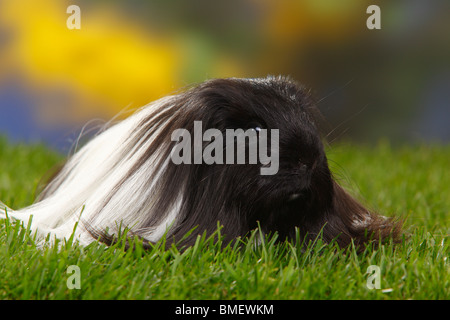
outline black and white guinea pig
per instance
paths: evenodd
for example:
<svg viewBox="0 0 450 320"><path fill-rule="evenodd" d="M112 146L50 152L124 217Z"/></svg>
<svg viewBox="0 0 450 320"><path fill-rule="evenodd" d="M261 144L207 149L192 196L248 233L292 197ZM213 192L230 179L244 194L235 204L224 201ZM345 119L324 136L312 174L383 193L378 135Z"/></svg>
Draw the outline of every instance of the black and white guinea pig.
<svg viewBox="0 0 450 320"><path fill-rule="evenodd" d="M75 237L82 245L98 240L110 243L121 227L129 227L129 235L139 236L146 242L155 243L165 236L168 244L175 242L184 246L193 245L198 234L215 232L219 222L226 243L236 238L245 236L259 225L263 232L277 232L280 240L295 238L296 228L301 236L313 239L320 234L327 243L335 238L339 245L346 246L353 241L357 245L399 236L400 228L399 223L371 212L359 203L334 180L329 168L323 144L315 122L316 109L308 91L302 86L286 77L268 77L255 79L215 79L207 81L182 93L166 97L145 106L126 119L101 132L68 159L65 165L43 191L33 205L17 211L7 209L9 217L27 222L32 215L31 229L39 234L60 238L70 238L76 224ZM255 132L277 130L276 151L270 143L268 153L277 156L276 173L263 175L260 170L268 163L209 163L202 162L176 163L172 159L174 149L178 144L172 133L181 128L195 137L194 122L201 123L202 130L214 129L225 137L227 130L238 129ZM203 141L200 147L204 150L220 136Z"/></svg>

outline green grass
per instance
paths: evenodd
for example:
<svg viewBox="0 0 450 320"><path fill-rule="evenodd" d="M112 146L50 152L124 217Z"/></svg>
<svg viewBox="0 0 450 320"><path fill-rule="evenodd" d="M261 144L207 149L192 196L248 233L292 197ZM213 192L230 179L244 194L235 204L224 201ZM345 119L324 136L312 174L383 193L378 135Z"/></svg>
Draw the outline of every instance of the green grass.
<svg viewBox="0 0 450 320"><path fill-rule="evenodd" d="M251 239L220 249L220 231L215 239L199 237L196 245L181 253L174 247L166 251L161 243L145 252L137 241L135 250L123 250L124 241L110 247L95 243L83 248L69 241L38 249L26 227L0 220L0 299L405 299L450 299L449 252L450 179L449 174L450 146L421 146L394 148L383 142L373 148L342 144L328 149L330 164L337 179L368 206L386 215L400 214L404 217L407 234L399 245L386 244L376 249L369 247L359 255L354 248L340 249L335 244L325 245L320 240L301 249L300 239L293 243L275 243L275 237L266 238L261 245L255 246ZM15 209L31 204L41 177L64 158L41 146L11 145L0 138L0 199ZM371 265L380 266L382 288L370 290L366 286L368 278L367 269ZM66 271L71 264L79 267L81 289L68 289L67 281L72 274ZM260 236L255 231L252 238Z"/></svg>

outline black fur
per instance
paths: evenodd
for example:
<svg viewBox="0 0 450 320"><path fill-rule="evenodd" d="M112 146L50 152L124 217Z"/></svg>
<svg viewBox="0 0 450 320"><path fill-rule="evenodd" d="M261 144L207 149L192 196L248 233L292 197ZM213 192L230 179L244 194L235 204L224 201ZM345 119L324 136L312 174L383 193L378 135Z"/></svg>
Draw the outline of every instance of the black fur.
<svg viewBox="0 0 450 320"><path fill-rule="evenodd" d="M297 227L301 235L313 239L321 233L326 242L336 239L340 246L348 246L352 241L358 246L390 238L396 239L401 231L399 223L370 212L359 203L334 180L329 168L321 137L315 123L317 112L309 93L304 87L288 78L278 77L270 77L262 79L218 79L208 81L177 96L173 107L165 109L159 116L146 119L135 129L138 134L134 147L153 133L163 120L170 120L149 149L128 176L132 175L156 151L165 155L160 159L167 159L174 144L170 139L171 133L178 128L188 129L192 134L194 120L202 120L203 130L214 128L221 130L241 128L246 129L257 123L266 129L279 129L280 168L276 175L260 175L260 165L194 164L175 165L171 161L160 179L158 200L151 213L142 210L146 228L152 228L162 221L165 213L181 192L183 198L182 204L174 224L167 234L167 245L176 242L183 246L190 246L195 242L197 235L206 231L209 235L217 229L217 221L223 226L221 233L225 235L226 243L238 237L244 237L259 224L264 232L277 232L281 240L294 238ZM94 237L111 244L114 238L103 231L90 228L88 220L83 223ZM185 238L186 234L194 227L195 231ZM134 235L141 236L137 230Z"/></svg>

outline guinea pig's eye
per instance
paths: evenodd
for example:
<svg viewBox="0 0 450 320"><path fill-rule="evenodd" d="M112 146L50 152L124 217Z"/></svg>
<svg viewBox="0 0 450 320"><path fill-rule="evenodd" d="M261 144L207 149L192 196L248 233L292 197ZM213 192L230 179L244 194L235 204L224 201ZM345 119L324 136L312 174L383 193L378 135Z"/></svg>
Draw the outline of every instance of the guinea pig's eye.
<svg viewBox="0 0 450 320"><path fill-rule="evenodd" d="M248 126L249 128L249 129L258 133L262 130L262 125L261 125L258 123L252 123Z"/></svg>

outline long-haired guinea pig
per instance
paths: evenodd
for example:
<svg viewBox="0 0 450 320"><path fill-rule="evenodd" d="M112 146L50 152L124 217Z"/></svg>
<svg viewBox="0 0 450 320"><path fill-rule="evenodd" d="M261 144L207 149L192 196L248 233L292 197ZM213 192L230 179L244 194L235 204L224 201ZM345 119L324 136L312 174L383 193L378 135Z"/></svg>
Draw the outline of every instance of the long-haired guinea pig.
<svg viewBox="0 0 450 320"><path fill-rule="evenodd" d="M165 97L142 108L126 119L105 129L69 158L60 171L46 187L33 205L15 212L3 206L1 215L27 222L32 216L31 229L39 234L64 239L73 235L82 245L98 240L110 244L123 227L127 227L130 235L141 237L145 243L154 243L165 237L168 244L175 243L185 247L194 244L199 233L213 234L219 224L226 243L245 236L259 226L264 233L277 232L279 240L295 238L298 231L303 238L315 239L319 234L326 243L335 239L340 246L346 246L353 241L357 246L399 236L400 227L398 222L371 212L359 203L334 180L329 168L323 144L315 122L316 110L307 89L286 77L268 77L255 79L216 79L207 81L182 93ZM243 142L246 148L256 145L250 141L256 137L257 157L250 162L250 152L238 161L241 151L236 144L235 154L226 154L238 139L240 135L228 136L230 130L245 132ZM273 171L263 175L263 170L272 167ZM176 136L181 128L184 135ZM257 144L263 140L267 144Z"/></svg>

